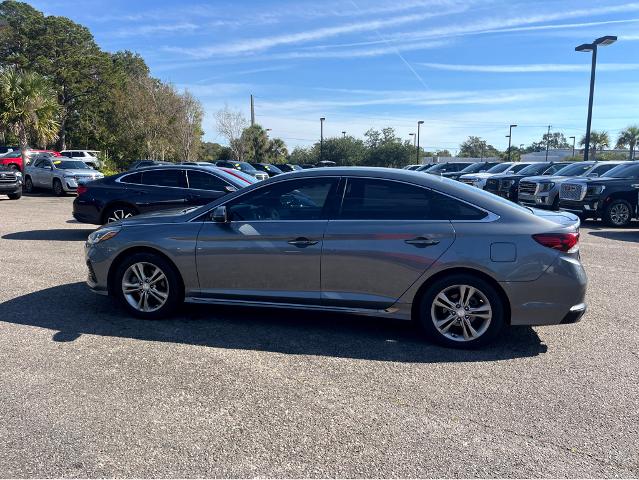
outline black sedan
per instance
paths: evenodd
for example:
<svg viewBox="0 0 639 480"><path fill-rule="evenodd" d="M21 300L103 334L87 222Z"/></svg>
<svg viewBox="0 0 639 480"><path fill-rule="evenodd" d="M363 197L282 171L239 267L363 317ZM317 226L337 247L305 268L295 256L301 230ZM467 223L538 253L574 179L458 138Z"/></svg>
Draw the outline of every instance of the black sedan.
<svg viewBox="0 0 639 480"><path fill-rule="evenodd" d="M80 222L101 225L139 214L160 210L194 207L207 204L227 194L249 185L252 181L251 176L245 179L214 167L181 165L179 166L162 166L139 169L108 177L79 186L77 191L78 195L73 204L73 217Z"/></svg>
<svg viewBox="0 0 639 480"><path fill-rule="evenodd" d="M526 177L548 175L552 175L559 170L571 163L569 162L538 162L527 166L516 173L506 173L493 176L487 180L484 190L488 191L492 193L515 202L518 202L518 188L520 180Z"/></svg>
<svg viewBox="0 0 639 480"><path fill-rule="evenodd" d="M256 170L261 171L267 173L271 177L284 173L278 167L272 164L264 163L250 163Z"/></svg>
<svg viewBox="0 0 639 480"><path fill-rule="evenodd" d="M470 173L481 173L486 171L501 162L493 162L484 161L471 164L459 171L444 172L441 176L455 180L459 180L462 175Z"/></svg>

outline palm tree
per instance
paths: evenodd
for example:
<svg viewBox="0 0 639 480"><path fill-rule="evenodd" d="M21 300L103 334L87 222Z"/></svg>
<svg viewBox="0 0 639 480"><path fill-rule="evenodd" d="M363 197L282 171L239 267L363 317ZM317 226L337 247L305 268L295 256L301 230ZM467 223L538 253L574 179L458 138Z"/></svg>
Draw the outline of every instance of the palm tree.
<svg viewBox="0 0 639 480"><path fill-rule="evenodd" d="M629 126L620 133L617 143L616 148L624 148L628 146L630 151L629 156L629 160L633 161L634 157L634 151L635 147L639 141L639 126Z"/></svg>
<svg viewBox="0 0 639 480"><path fill-rule="evenodd" d="M269 141L268 152L269 150L269 156L273 161L277 161L288 156L288 151L285 143L282 139L278 138L274 138Z"/></svg>
<svg viewBox="0 0 639 480"><path fill-rule="evenodd" d="M590 148L592 155L592 159L594 159L597 150L602 150L610 145L610 141L608 132L602 131L603 132L592 131L590 138ZM583 136L580 142L580 146L585 146L585 136Z"/></svg>
<svg viewBox="0 0 639 480"><path fill-rule="evenodd" d="M27 161L27 149L31 139L39 145L44 146L57 138L59 126L59 107L54 89L46 78L36 73L21 71L15 68L6 68L0 74L0 124L13 133L18 138L22 154L23 166Z"/></svg>

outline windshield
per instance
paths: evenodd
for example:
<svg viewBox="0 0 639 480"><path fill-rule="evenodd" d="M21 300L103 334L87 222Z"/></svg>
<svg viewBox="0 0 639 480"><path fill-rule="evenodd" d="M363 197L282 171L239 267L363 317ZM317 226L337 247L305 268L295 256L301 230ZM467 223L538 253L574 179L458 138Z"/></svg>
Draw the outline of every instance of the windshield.
<svg viewBox="0 0 639 480"><path fill-rule="evenodd" d="M639 164L622 164L608 171L604 176L612 178L635 178L639 177Z"/></svg>
<svg viewBox="0 0 639 480"><path fill-rule="evenodd" d="M239 168L241 171L246 173L253 174L259 172L253 166L248 163L244 162L239 162L233 164L235 168Z"/></svg>
<svg viewBox="0 0 639 480"><path fill-rule="evenodd" d="M475 163L468 166L461 170L460 173L476 173L491 167L491 165L484 162L478 162L480 163Z"/></svg>
<svg viewBox="0 0 639 480"><path fill-rule="evenodd" d="M494 166L486 171L486 173L499 173L503 172L509 168L510 168L512 164L507 163L503 163Z"/></svg>
<svg viewBox="0 0 639 480"><path fill-rule="evenodd" d="M520 168L519 174L524 175L537 175L542 173L547 169L549 168L549 164L544 163L542 164L537 164L529 165L521 169Z"/></svg>
<svg viewBox="0 0 639 480"><path fill-rule="evenodd" d="M69 160L54 160L53 163L56 169L92 169L88 165L81 161Z"/></svg>
<svg viewBox="0 0 639 480"><path fill-rule="evenodd" d="M444 170L447 166L445 163L443 164L437 164L429 168L428 168L424 170L428 173L433 172L438 172Z"/></svg>
<svg viewBox="0 0 639 480"><path fill-rule="evenodd" d="M509 173L518 173L526 168L527 167L532 165L528 164L515 164L509 171Z"/></svg>
<svg viewBox="0 0 639 480"><path fill-rule="evenodd" d="M591 163L575 163L577 164L572 164L564 167L556 172L554 173L558 176L579 176L583 174L591 168L593 164Z"/></svg>
<svg viewBox="0 0 639 480"><path fill-rule="evenodd" d="M266 171L272 172L276 174L280 174L283 173L282 170L281 170L273 165L268 164L264 164L262 165Z"/></svg>

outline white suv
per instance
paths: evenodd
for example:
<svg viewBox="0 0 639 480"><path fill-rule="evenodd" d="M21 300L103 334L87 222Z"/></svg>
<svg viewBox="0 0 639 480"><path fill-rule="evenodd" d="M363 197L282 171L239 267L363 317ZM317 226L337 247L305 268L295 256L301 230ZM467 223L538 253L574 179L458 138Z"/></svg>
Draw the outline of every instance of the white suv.
<svg viewBox="0 0 639 480"><path fill-rule="evenodd" d="M99 151L91 150L64 150L59 153L63 156L68 157L85 162L85 163L94 168L97 169L101 166L101 164L98 158Z"/></svg>

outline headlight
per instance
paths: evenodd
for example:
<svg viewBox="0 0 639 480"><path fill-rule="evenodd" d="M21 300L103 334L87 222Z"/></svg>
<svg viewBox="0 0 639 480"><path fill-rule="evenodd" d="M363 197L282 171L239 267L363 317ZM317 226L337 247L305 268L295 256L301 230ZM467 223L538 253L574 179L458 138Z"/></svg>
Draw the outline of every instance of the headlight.
<svg viewBox="0 0 639 480"><path fill-rule="evenodd" d="M22 177L22 173L18 171L15 171L15 174L18 179L20 179Z"/></svg>
<svg viewBox="0 0 639 480"><path fill-rule="evenodd" d="M604 185L593 185L595 186L590 186L588 187L586 192L586 196L594 195L598 195L602 193L604 191L605 187Z"/></svg>
<svg viewBox="0 0 639 480"><path fill-rule="evenodd" d="M553 182L549 182L547 183L543 183L539 185L539 191L542 192L547 192L551 190L555 185Z"/></svg>
<svg viewBox="0 0 639 480"><path fill-rule="evenodd" d="M513 186L515 182L515 180L504 180L501 182L501 186L504 188L509 188Z"/></svg>
<svg viewBox="0 0 639 480"><path fill-rule="evenodd" d="M94 245L108 240L116 236L119 232L121 230L120 227L105 227L97 230L90 234L86 242L90 245Z"/></svg>

